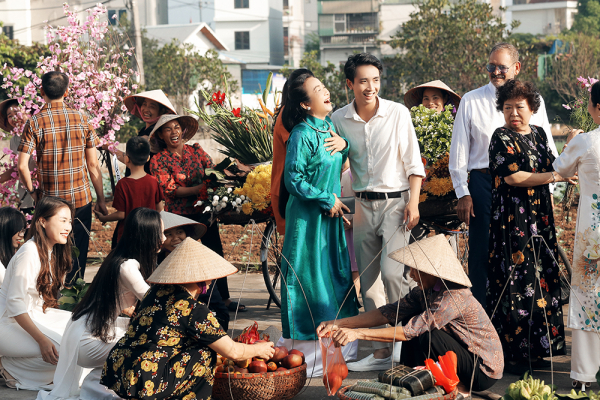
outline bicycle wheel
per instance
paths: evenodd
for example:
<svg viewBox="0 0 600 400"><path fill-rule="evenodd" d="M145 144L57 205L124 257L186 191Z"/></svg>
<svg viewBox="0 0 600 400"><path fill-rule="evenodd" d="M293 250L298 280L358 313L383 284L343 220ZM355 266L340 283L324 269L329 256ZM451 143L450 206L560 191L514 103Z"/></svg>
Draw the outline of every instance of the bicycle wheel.
<svg viewBox="0 0 600 400"><path fill-rule="evenodd" d="M561 298L564 304L569 303L570 293L570 287L572 272L571 264L564 250L559 246L558 247L559 262L561 260L563 265L559 266L560 268L561 279L560 283L561 287Z"/></svg>
<svg viewBox="0 0 600 400"><path fill-rule="evenodd" d="M276 225L274 220L270 220L266 226L261 243L260 256L264 281L267 289L270 295L267 305L268 310L273 301L277 307L281 308L280 291L281 282L280 278L281 268L281 252L283 245L282 237L276 232Z"/></svg>

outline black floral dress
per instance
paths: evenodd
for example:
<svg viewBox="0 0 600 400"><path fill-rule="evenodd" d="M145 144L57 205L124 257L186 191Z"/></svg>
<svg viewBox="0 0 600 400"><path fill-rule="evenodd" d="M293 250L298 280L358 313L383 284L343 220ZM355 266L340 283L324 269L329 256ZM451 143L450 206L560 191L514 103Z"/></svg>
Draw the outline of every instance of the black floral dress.
<svg viewBox="0 0 600 400"><path fill-rule="evenodd" d="M177 285L154 285L144 297L124 336L111 351L104 366L101 383L116 392L120 397L128 399L176 399L191 400L210 399L214 382L215 352L207 346L226 335L213 315L205 305L195 300L184 287Z"/></svg>
<svg viewBox="0 0 600 400"><path fill-rule="evenodd" d="M559 274L559 269L554 260L558 258L556 237L549 185L529 187L517 187L507 184L504 178L519 171L538 173L553 171L552 163L555 158L549 149L546 135L542 128L531 126L532 133L523 135L503 127L496 130L491 139L489 150L490 170L493 182L490 230L487 311L491 317L497 307L492 321L500 337L506 359L517 361L547 357L554 355L565 354L565 340Z"/></svg>

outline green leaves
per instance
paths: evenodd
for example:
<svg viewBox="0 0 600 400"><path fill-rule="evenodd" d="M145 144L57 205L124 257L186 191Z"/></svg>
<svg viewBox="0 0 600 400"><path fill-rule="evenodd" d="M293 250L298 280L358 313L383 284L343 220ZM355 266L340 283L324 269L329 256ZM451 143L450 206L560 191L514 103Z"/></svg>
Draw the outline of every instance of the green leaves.
<svg viewBox="0 0 600 400"><path fill-rule="evenodd" d="M438 113L421 105L411 108L412 120L419 143L422 156L431 161L439 159L449 151L454 119L451 112L453 105L447 105L444 112Z"/></svg>
<svg viewBox="0 0 600 400"><path fill-rule="evenodd" d="M85 282L83 279L79 278L71 288L63 288L60 292L61 297L58 300L60 310L72 311L85 295L89 288L90 284Z"/></svg>

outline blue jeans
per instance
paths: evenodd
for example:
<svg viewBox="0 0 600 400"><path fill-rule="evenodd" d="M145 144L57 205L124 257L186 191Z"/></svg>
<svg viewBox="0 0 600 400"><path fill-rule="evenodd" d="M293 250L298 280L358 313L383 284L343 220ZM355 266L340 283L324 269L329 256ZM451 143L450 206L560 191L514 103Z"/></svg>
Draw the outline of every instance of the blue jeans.
<svg viewBox="0 0 600 400"><path fill-rule="evenodd" d="M491 211L492 195L492 180L491 175L476 171L471 171L468 187L472 198L474 217L470 217L469 234L469 258L468 256L469 275L472 285L471 289L474 296L481 304L485 309L486 305L487 280L489 259L489 232Z"/></svg>

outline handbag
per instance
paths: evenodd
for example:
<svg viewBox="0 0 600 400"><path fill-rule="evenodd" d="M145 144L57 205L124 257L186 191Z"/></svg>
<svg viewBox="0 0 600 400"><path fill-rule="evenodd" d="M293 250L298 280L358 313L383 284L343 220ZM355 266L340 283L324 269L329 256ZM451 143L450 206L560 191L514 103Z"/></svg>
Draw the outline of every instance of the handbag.
<svg viewBox="0 0 600 400"><path fill-rule="evenodd" d="M344 213L349 214L355 214L355 197L353 196L349 197L341 197L339 198L342 203L351 211L349 212L344 211Z"/></svg>
<svg viewBox="0 0 600 400"><path fill-rule="evenodd" d="M430 370L417 370L403 365L399 365L391 369L378 374L378 380L383 383L391 384L397 386L403 387L409 390L413 396L418 396L434 386L434 379Z"/></svg>

